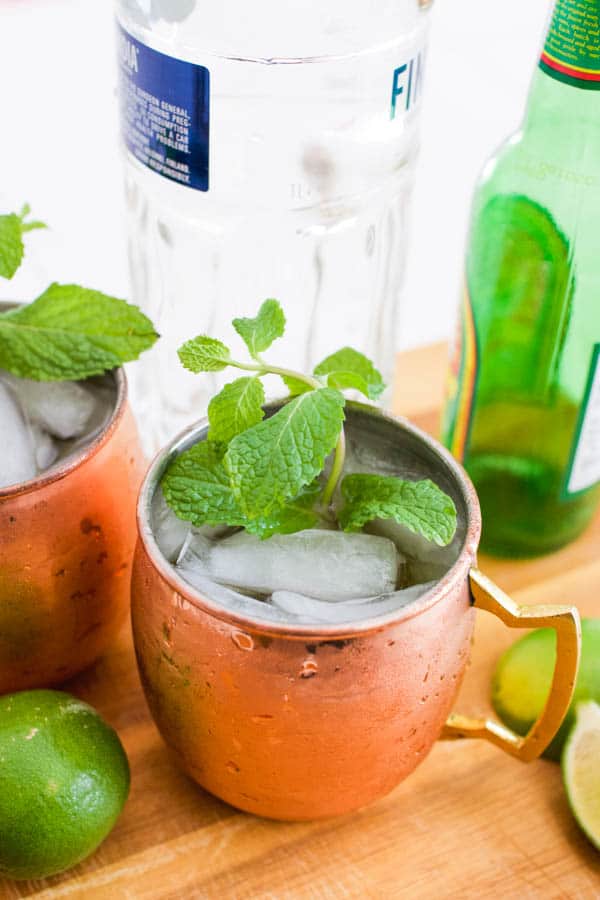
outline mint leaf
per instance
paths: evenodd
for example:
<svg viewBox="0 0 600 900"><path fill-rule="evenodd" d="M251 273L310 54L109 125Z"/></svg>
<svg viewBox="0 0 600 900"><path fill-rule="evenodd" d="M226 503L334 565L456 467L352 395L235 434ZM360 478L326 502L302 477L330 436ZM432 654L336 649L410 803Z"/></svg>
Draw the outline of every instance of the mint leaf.
<svg viewBox="0 0 600 900"><path fill-rule="evenodd" d="M21 230L23 234L35 230L44 229L48 228L46 224L37 220L29 222L22 222L21 226Z"/></svg>
<svg viewBox="0 0 600 900"><path fill-rule="evenodd" d="M171 463L162 480L162 487L165 498L168 504L178 517L198 527L205 525L215 526L222 525L241 526L245 524L245 517L241 512L231 489L228 475L222 463L225 446L212 442L202 441L180 455Z"/></svg>
<svg viewBox="0 0 600 900"><path fill-rule="evenodd" d="M273 510L269 515L248 519L241 511L231 489L228 476L222 462L225 446L218 443L203 441L183 453L172 462L162 480L162 489L167 503L177 516L197 527L225 525L244 528L264 540L277 533L287 534L313 527L319 520L312 508L321 492L318 481L303 489L294 500Z"/></svg>
<svg viewBox="0 0 600 900"><path fill-rule="evenodd" d="M10 280L19 268L23 260L24 250L23 236L26 232L46 227L44 223L37 221L25 222L25 218L30 214L30 205L25 204L19 214L0 215L0 276Z"/></svg>
<svg viewBox="0 0 600 900"><path fill-rule="evenodd" d="M184 367L193 373L222 371L230 364L230 350L221 342L207 336L199 336L181 345L178 351L179 358Z"/></svg>
<svg viewBox="0 0 600 900"><path fill-rule="evenodd" d="M42 381L83 379L101 373L138 358L141 353L153 345L157 337L151 322L138 308L116 298L73 285L52 284L34 303L0 314L0 368L22 377Z"/></svg>
<svg viewBox="0 0 600 900"><path fill-rule="evenodd" d="M208 439L226 444L235 436L262 421L264 414L262 407L265 399L264 390L260 379L256 377L242 377L225 386L221 392L211 399L208 409L208 415L210 426Z"/></svg>
<svg viewBox="0 0 600 900"><path fill-rule="evenodd" d="M246 521L245 529L264 540L276 534L289 534L315 527L320 518L315 511L314 507L321 493L321 486L318 480L302 489L296 498L283 506L275 508L267 515Z"/></svg>
<svg viewBox="0 0 600 900"><path fill-rule="evenodd" d="M245 342L252 356L267 350L277 338L283 337L286 322L284 313L278 301L273 299L267 299L261 306L256 318L238 318L233 320L233 325L235 329Z"/></svg>
<svg viewBox="0 0 600 900"><path fill-rule="evenodd" d="M314 370L315 376L327 376L327 384L331 387L341 390L350 389L356 389L369 399L375 400L385 391L385 384L381 375L368 358L359 352L349 347L345 347L323 360Z"/></svg>
<svg viewBox="0 0 600 900"><path fill-rule="evenodd" d="M40 221L32 221L26 222L25 219L31 213L31 208L29 204L25 202L18 216L21 221L21 230L23 234L30 231L40 229L46 229L47 225Z"/></svg>
<svg viewBox="0 0 600 900"><path fill-rule="evenodd" d="M224 465L229 474L233 491L244 513L250 518L267 514L298 494L301 488L315 479L323 469L325 458L333 449L338 439L344 418L344 399L340 392L327 388L307 392L291 401L271 417L233 439L224 458Z"/></svg>
<svg viewBox="0 0 600 900"><path fill-rule="evenodd" d="M287 388L291 396L298 396L314 389L311 385L306 382L291 376L280 376Z"/></svg>
<svg viewBox="0 0 600 900"><path fill-rule="evenodd" d="M408 482L397 478L366 474L353 474L345 477L340 488L345 504L337 517L344 531L358 531L367 523L377 518L392 519L440 546L447 546L452 540L456 530L456 509L452 499L431 481Z"/></svg>
<svg viewBox="0 0 600 900"><path fill-rule="evenodd" d="M24 246L22 238L22 223L20 217L14 214L0 216L0 276L7 279L11 279L20 266L24 255Z"/></svg>

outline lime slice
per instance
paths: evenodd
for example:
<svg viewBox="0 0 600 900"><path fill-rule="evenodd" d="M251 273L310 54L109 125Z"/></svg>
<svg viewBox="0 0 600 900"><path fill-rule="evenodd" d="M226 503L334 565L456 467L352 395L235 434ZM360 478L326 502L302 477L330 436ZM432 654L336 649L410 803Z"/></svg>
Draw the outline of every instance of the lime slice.
<svg viewBox="0 0 600 900"><path fill-rule="evenodd" d="M477 390L479 400L502 397L535 398L548 402L548 383L562 342L565 338L572 304L573 276L569 243L548 211L528 197L512 194L493 195L475 214L467 266L468 284L478 324L478 331L483 349ZM527 418L521 420L527 431Z"/></svg>
<svg viewBox="0 0 600 900"><path fill-rule="evenodd" d="M579 704L577 708L576 724L566 744L562 760L563 777L570 806L575 818L583 831L594 846L600 851L600 706L592 701Z"/></svg>
<svg viewBox="0 0 600 900"><path fill-rule="evenodd" d="M549 694L554 670L556 654L556 633L550 629L540 629L532 632L516 642L505 652L498 662L492 681L492 700L494 708L503 722L519 734L525 735L540 716ZM558 733L543 756L559 762L566 739L573 727L575 706L582 701L593 700L600 704L600 619L587 619L582 622L582 657L573 699L570 709Z"/></svg>

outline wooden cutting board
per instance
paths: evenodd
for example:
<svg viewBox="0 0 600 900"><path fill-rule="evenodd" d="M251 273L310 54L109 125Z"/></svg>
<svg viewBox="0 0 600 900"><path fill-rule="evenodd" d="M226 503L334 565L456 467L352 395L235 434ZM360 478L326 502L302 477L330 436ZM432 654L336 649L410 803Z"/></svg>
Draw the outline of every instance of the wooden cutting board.
<svg viewBox="0 0 600 900"><path fill-rule="evenodd" d="M568 811L558 766L543 760L524 766L488 745L475 742L439 743L417 771L386 799L350 817L312 824L278 824L240 813L200 790L173 766L149 716L138 681L128 630L113 651L92 669L65 687L95 706L120 733L132 765L132 790L127 806L114 831L93 857L67 874L42 882L18 884L0 880L0 897L166 900L205 898L232 900L249 898L331 900L339 898L577 898L600 898L600 857L582 837ZM480 567L523 604L577 602L583 615L600 615L600 518L581 540L554 556L530 562L508 563L481 558ZM435 433L443 388L445 348L439 344L400 357L395 409ZM472 662L457 708L468 713L487 711L490 676L497 657L517 636L486 614L480 612Z"/></svg>

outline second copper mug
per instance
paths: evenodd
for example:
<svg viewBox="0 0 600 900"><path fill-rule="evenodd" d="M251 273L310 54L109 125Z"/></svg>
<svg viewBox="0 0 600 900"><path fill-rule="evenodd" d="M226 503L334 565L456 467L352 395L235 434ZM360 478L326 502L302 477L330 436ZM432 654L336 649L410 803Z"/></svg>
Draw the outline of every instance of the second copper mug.
<svg viewBox="0 0 600 900"><path fill-rule="evenodd" d="M151 504L160 479L171 458L206 437L207 422L201 422L171 444L153 463L143 485L138 508L139 537L132 579L133 631L139 667L150 709L163 737L184 770L207 790L240 809L276 819L298 820L332 816L355 810L388 793L424 759L438 738L483 738L525 762L540 755L558 730L572 698L581 647L578 611L569 606L518 607L475 567L481 526L478 499L465 472L440 444L406 421L358 404L349 404L347 427L354 445L373 445L400 471L434 479L455 501L461 522L459 559L421 599L384 617L351 625L291 625L255 620L225 609L187 584L162 556L151 531ZM477 607L493 613L511 628L553 627L558 633L558 652L552 692L542 716L525 738L494 721L471 718L452 712L469 657Z"/></svg>
<svg viewBox="0 0 600 900"><path fill-rule="evenodd" d="M59 684L92 664L103 653L121 627L128 613L132 555L135 543L135 505L144 465L136 427L127 400L127 384L123 370L114 372L116 400L112 415L97 437L81 449L29 482L0 489L0 693Z"/></svg>

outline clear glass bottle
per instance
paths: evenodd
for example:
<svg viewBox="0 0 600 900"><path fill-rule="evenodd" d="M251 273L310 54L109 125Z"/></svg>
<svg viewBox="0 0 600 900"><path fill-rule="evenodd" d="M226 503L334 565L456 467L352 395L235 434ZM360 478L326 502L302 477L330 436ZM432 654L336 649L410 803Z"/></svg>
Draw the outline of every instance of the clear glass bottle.
<svg viewBox="0 0 600 900"><path fill-rule="evenodd" d="M600 2L596 0L556 0L542 57L535 73L523 124L487 164L474 198L459 337L450 368L449 393L443 423L443 440L464 463L480 495L484 520L482 549L504 556L531 556L555 550L577 537L591 520L599 499L600 465L600 136Z"/></svg>
<svg viewBox="0 0 600 900"><path fill-rule="evenodd" d="M289 0L285 3L187 0L118 0L121 111L126 151L126 192L129 223L129 252L134 300L154 319L163 338L133 372L134 403L150 449L204 413L214 383L188 375L177 363L176 347L198 333L227 335L232 316L254 315L262 299L275 296L283 303L296 344L291 364L309 366L346 342L364 349L391 376L407 244L407 213L416 157L429 0Z"/></svg>

